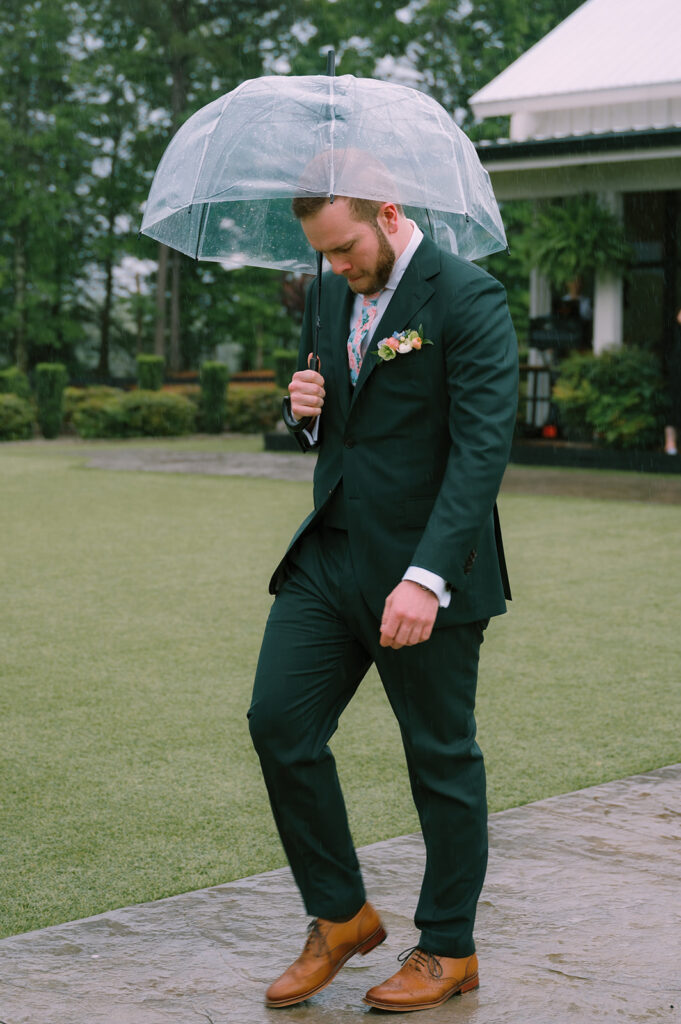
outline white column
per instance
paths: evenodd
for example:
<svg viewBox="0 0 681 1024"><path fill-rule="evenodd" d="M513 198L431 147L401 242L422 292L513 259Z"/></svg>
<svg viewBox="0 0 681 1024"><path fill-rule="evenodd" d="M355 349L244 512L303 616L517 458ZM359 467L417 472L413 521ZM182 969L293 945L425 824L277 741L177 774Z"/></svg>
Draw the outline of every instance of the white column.
<svg viewBox="0 0 681 1024"><path fill-rule="evenodd" d="M528 376L527 385L526 423L538 427L545 425L549 415L550 381L549 375L544 373L537 374L530 372ZM531 318L549 315L551 311L551 290L548 278L536 267L531 269L529 295L530 307L529 312ZM539 367L548 365L543 350L531 347L528 354L528 366ZM535 395L538 400L533 402Z"/></svg>
<svg viewBox="0 0 681 1024"><path fill-rule="evenodd" d="M597 272L594 287L593 336L593 352L598 355L607 349L621 348L623 341L623 279L621 273ZM621 193L607 192L599 196L601 203L619 218L623 217L623 203Z"/></svg>
<svg viewBox="0 0 681 1024"><path fill-rule="evenodd" d="M531 318L548 315L551 313L551 290L549 282L546 276L542 274L540 270L535 267L530 272L530 281L529 294L530 307L529 314Z"/></svg>
<svg viewBox="0 0 681 1024"><path fill-rule="evenodd" d="M597 356L608 349L622 348L623 336L622 324L623 316L623 277L604 273L596 274L594 294L593 350Z"/></svg>

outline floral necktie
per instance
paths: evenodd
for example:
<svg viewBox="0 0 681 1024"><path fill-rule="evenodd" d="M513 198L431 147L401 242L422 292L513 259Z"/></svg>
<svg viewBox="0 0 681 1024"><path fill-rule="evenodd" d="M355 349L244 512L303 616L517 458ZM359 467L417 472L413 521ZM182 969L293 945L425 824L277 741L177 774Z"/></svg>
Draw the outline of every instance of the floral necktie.
<svg viewBox="0 0 681 1024"><path fill-rule="evenodd" d="M354 388L357 381L362 363L362 345L375 319L377 311L377 305L381 292L370 295L365 295L358 316L353 325L348 338L347 347L351 383Z"/></svg>

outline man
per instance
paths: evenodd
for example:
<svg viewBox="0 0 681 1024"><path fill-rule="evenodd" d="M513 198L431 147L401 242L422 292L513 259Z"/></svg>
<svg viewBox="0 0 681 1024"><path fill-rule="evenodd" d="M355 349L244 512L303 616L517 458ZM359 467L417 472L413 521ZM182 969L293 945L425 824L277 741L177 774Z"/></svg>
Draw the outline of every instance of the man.
<svg viewBox="0 0 681 1024"><path fill-rule="evenodd" d="M308 368L317 286L310 288L302 332L299 368L291 380L289 422L303 446L319 450L314 480L314 509L296 533L269 586L276 595L264 635L249 718L279 833L312 923L302 955L267 989L266 1004L273 1007L294 1005L324 988L352 954L370 952L387 934L366 897L328 739L370 664L375 662L402 733L412 791L428 853L415 921L421 937L397 975L366 993L366 1004L391 1011L431 1008L479 984L472 925L488 857L483 757L475 741L474 707L479 649L489 617L503 613L508 590L495 501L509 453L517 399L517 347L502 287L479 267L440 251L394 203L338 198L294 200L294 210L311 245L328 259L332 273L324 276L321 300L320 366ZM413 329L417 339L392 338Z"/></svg>

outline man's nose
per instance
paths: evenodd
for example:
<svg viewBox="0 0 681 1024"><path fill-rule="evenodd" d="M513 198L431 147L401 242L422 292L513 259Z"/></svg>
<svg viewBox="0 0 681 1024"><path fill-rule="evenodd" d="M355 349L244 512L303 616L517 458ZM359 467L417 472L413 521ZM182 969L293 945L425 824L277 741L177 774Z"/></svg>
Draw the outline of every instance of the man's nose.
<svg viewBox="0 0 681 1024"><path fill-rule="evenodd" d="M350 261L346 258L341 256L330 256L326 258L330 264L332 272L337 275L342 275L351 269L352 265Z"/></svg>

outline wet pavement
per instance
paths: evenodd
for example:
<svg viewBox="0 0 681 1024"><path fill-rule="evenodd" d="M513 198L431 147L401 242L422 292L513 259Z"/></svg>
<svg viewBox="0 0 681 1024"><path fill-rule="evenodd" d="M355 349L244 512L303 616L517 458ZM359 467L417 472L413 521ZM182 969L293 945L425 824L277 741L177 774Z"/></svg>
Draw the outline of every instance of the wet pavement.
<svg viewBox="0 0 681 1024"><path fill-rule="evenodd" d="M91 468L114 470L190 473L227 476L248 476L311 482L316 458L295 453L260 452L256 453L220 452L182 452L158 448L122 447L86 455L86 465ZM548 467L532 467L512 464L507 467L501 493L541 494L681 504L681 476L627 472L604 472L592 470L555 469Z"/></svg>
<svg viewBox="0 0 681 1024"><path fill-rule="evenodd" d="M680 764L491 815L490 824L490 865L479 908L477 931L482 986L434 1010L409 1014L410 1022L465 1024L632 1024L642 1022L681 1022L681 768ZM265 986L298 954L305 937L305 917L288 868L6 939L0 942L0 1022L11 1024L342 1024L386 1016L361 1004L363 992L395 971L397 954L416 940L411 922L424 863L421 837L415 834L374 844L359 851L370 897L383 915L389 939L366 957L352 959L330 987L303 1005L283 1010L266 1010L262 1001Z"/></svg>

